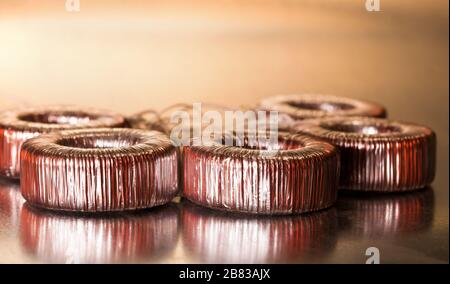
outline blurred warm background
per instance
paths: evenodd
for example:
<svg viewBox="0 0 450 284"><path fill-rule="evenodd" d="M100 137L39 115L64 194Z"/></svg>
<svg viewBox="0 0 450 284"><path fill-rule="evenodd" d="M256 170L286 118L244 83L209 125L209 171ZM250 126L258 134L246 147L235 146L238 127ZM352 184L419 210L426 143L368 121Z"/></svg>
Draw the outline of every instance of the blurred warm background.
<svg viewBox="0 0 450 284"><path fill-rule="evenodd" d="M448 1L380 0L382 11L368 13L365 8L365 0L221 0L211 1L201 0L155 1L133 0L80 0L80 12L68 12L65 8L66 0L0 0L0 109L33 104L75 104L108 108L128 114L147 108L160 109L173 103L202 101L236 106L253 104L263 97L278 94L310 92L330 93L380 102L386 106L391 118L421 123L432 127L438 134L438 172L433 187L436 194L436 211L431 234L418 238L414 235L400 240L391 257L399 257L400 261L437 261L431 256L438 255L448 262L448 182L449 56ZM0 236L1 262L29 262L28 258L18 252L17 237L13 231L5 230ZM343 239L337 244L336 253L322 262L341 262L346 254L359 260L360 248L349 254L349 248L356 240ZM167 262L188 262L180 244Z"/></svg>
<svg viewBox="0 0 450 284"><path fill-rule="evenodd" d="M430 115L443 121L447 120L448 80L448 0L433 1L381 0L381 12L366 12L364 0L283 0L279 1L265 0L240 1L236 0L202 1L80 0L80 13L66 12L64 0L1 0L0 6L0 108L24 104L67 103L101 106L129 113L145 108L160 108L176 102L204 101L236 105L253 103L262 97L281 93L324 92L376 100L385 104L393 116L401 107L404 117L426 122ZM417 103L421 109L406 108L409 103Z"/></svg>

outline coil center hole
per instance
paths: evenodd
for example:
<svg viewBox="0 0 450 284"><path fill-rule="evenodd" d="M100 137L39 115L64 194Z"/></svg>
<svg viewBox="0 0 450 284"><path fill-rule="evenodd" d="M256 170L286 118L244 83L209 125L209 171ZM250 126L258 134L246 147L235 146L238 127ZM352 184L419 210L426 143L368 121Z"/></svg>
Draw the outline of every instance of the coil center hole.
<svg viewBox="0 0 450 284"><path fill-rule="evenodd" d="M28 113L20 115L19 119L23 121L40 123L51 124L85 124L92 120L99 118L94 115L86 113L80 112L62 111L60 112L50 112L32 113Z"/></svg>
<svg viewBox="0 0 450 284"><path fill-rule="evenodd" d="M63 146L74 148L95 149L120 148L126 147L130 147L141 143L141 139L130 137L122 137L103 135L105 136L74 137L64 138L57 141L57 144Z"/></svg>
<svg viewBox="0 0 450 284"><path fill-rule="evenodd" d="M352 133L360 133L366 135L375 135L380 134L400 132L400 129L397 127L389 125L362 124L332 124L330 125L321 125L325 128L329 130L334 131Z"/></svg>
<svg viewBox="0 0 450 284"><path fill-rule="evenodd" d="M286 103L289 106L301 109L312 110L330 112L342 110L347 110L352 109L355 107L349 104L334 102L323 102L319 103L309 102L299 102L291 101Z"/></svg>

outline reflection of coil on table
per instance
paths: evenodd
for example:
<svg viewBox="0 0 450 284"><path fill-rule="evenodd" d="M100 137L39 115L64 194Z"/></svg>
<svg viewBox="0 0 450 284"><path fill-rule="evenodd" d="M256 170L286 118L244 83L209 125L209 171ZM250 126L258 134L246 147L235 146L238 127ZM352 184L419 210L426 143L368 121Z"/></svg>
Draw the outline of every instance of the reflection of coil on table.
<svg viewBox="0 0 450 284"><path fill-rule="evenodd" d="M20 192L20 186L18 182L14 180L10 180L5 178L0 177L0 222L3 221L5 226L10 226L13 231L17 230L17 226L19 223L20 213L24 202L25 202Z"/></svg>
<svg viewBox="0 0 450 284"><path fill-rule="evenodd" d="M183 234L184 246L198 256L202 262L213 263L261 263L284 262L298 262L303 257L319 257L332 252L336 243L337 216L334 208L308 214L293 216L267 216L241 215L215 211L184 202L182 208Z"/></svg>
<svg viewBox="0 0 450 284"><path fill-rule="evenodd" d="M25 204L22 211L21 222L21 241L27 252L37 257L39 261L54 263L118 263L150 261L169 253L175 246L178 236L178 208L173 204L145 211L130 213L119 213L95 215L63 214L35 208Z"/></svg>
<svg viewBox="0 0 450 284"><path fill-rule="evenodd" d="M339 227L342 232L350 232L354 236L375 237L384 237L408 234L412 234L429 229L433 221L434 203L434 193L432 188L428 188L416 192L397 194L372 194L366 195L347 192L340 197L336 205L339 213Z"/></svg>

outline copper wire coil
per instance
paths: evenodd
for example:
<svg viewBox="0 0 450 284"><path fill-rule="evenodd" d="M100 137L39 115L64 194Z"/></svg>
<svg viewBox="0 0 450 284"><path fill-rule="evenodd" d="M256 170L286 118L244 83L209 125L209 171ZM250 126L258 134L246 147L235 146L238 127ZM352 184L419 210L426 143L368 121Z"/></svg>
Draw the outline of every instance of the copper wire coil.
<svg viewBox="0 0 450 284"><path fill-rule="evenodd" d="M259 107L251 107L246 110L253 111L258 114L261 112L265 114L263 119L258 115L254 121L250 120L245 121L244 127L244 131L247 131L255 129L257 131L275 131L283 133L291 133L292 126L296 124L297 120L288 114L273 110L263 109ZM271 112L276 112L277 115L276 120L272 121L271 118Z"/></svg>
<svg viewBox="0 0 450 284"><path fill-rule="evenodd" d="M167 132L164 126L161 122L160 119L159 114L157 111L153 110L146 110L135 114L129 117L127 117L127 122L128 120L129 127L138 129L149 130L154 130L163 132Z"/></svg>
<svg viewBox="0 0 450 284"><path fill-rule="evenodd" d="M422 188L433 181L435 174L436 152L436 136L432 130L423 126L384 119L357 117L343 117L339 118L328 118L312 120L307 124L301 124L296 127L297 132L309 135L317 139L322 139L336 145L341 151L341 169L340 188L362 191L370 191L391 192L412 190Z"/></svg>
<svg viewBox="0 0 450 284"><path fill-rule="evenodd" d="M39 262L52 263L126 263L147 262L161 257L169 253L174 248L178 238L178 208L172 204L148 210L130 213L119 213L95 215L61 214L36 208L25 204L22 210L20 226L20 236L22 245L26 252L36 257Z"/></svg>
<svg viewBox="0 0 450 284"><path fill-rule="evenodd" d="M160 132L129 129L109 129L103 128L54 132L30 139L23 144L21 156L21 190L25 199L36 206L52 209L75 211L111 211L147 208L167 203L177 194L177 150L166 135Z"/></svg>
<svg viewBox="0 0 450 284"><path fill-rule="evenodd" d="M0 175L14 178L18 178L20 174L20 150L23 143L27 140L40 134L60 130L87 128L108 127L121 127L125 125L125 118L118 114L107 111L87 108L82 108L70 106L47 106L49 107L27 108L9 111L4 111L0 113Z"/></svg>
<svg viewBox="0 0 450 284"><path fill-rule="evenodd" d="M337 240L337 211L333 208L308 214L289 216L261 216L226 213L203 208L183 201L182 213L183 231L183 245L197 256L201 262L212 263L262 263L299 262L303 258L319 257L333 253Z"/></svg>
<svg viewBox="0 0 450 284"><path fill-rule="evenodd" d="M278 135L278 141L251 139L246 134L236 147L223 145L223 141L214 141L211 145L184 147L184 181L183 196L197 204L217 209L259 214L291 214L319 210L330 206L336 201L339 172L339 157L337 149L330 144L300 135Z"/></svg>
<svg viewBox="0 0 450 284"><path fill-rule="evenodd" d="M415 192L396 194L357 195L348 193L340 195L336 207L339 213L339 228L343 233L348 232L353 236L360 237L360 236L372 238L395 236L403 237L406 234L414 234L429 229L433 223L434 193L432 188L428 188Z"/></svg>
<svg viewBox="0 0 450 284"><path fill-rule="evenodd" d="M282 95L263 99L260 103L261 107L268 110L274 110L288 115L297 120L335 116L359 116L378 117L382 118L387 116L385 108L375 103L350 98L331 95L317 94L295 94L293 95Z"/></svg>
<svg viewBox="0 0 450 284"><path fill-rule="evenodd" d="M191 138L193 135L192 131L195 125L190 122L194 122L193 117L193 105L185 103L179 103L170 106L160 111L150 110L145 110L135 114L128 118L132 128L152 130L157 130L165 133L169 135L174 127L179 125L179 122L173 122L171 119L173 114L177 112L184 112L188 114L189 121L189 125L184 126L191 131ZM202 115L209 111L217 111L223 114L224 111L233 109L226 106L208 103L201 103L201 115ZM202 121L199 129L202 129L204 125Z"/></svg>

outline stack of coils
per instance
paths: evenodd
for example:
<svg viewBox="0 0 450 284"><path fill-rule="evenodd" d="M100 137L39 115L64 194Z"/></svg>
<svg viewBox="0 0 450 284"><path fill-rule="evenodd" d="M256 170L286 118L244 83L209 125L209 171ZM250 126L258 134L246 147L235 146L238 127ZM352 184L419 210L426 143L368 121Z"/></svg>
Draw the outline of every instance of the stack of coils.
<svg viewBox="0 0 450 284"><path fill-rule="evenodd" d="M282 116L274 132L271 123L263 125L244 116L244 129L215 131L208 141L203 141L204 131L217 117L217 113L206 119L209 110L218 111L221 119L226 118L225 112L236 109L210 104L201 105L201 113L195 113L195 107L185 104L174 105L160 112L144 111L126 119L121 116L101 111L60 108L6 112L0 114L0 172L4 175L21 178L21 192L28 202L39 207L69 211L92 212L117 211L147 208L168 203L175 197L181 184L183 196L194 203L219 210L268 215L277 214L293 214L320 210L332 206L336 201L338 188L362 191L395 192L415 190L431 183L435 174L436 140L435 133L426 127L383 119L386 115L385 109L377 104L329 95L289 95L264 99L256 110L263 110L267 119L273 110ZM189 133L188 140L181 143L173 135L175 127L184 134ZM138 129L113 128L127 126Z"/></svg>
<svg viewBox="0 0 450 284"><path fill-rule="evenodd" d="M97 129L62 131L39 136L28 140L23 144L21 154L21 190L25 199L31 203L40 207L70 211L96 212L103 211L114 211L147 208L170 202L177 193L177 151L167 136L160 132L129 129Z"/></svg>
<svg viewBox="0 0 450 284"><path fill-rule="evenodd" d="M339 148L341 153L341 170L340 187L344 189L363 191L395 192L412 190L422 188L431 183L435 174L436 152L436 136L432 130L423 126L384 119L361 117L336 117L308 121L308 124L299 124L295 129L299 132L324 141L328 141Z"/></svg>
<svg viewBox="0 0 450 284"><path fill-rule="evenodd" d="M184 151L184 181L183 196L193 202L204 206L222 210L261 214L288 214L315 211L329 207L335 202L337 195L337 185L339 174L339 157L337 149L328 143L300 135L279 135L276 140L249 137L248 132L233 137L240 137L239 141L233 141L232 146L224 142L225 138L217 140L208 145L186 147Z"/></svg>
<svg viewBox="0 0 450 284"><path fill-rule="evenodd" d="M107 111L87 108L81 108L69 106L48 106L50 107L30 108L8 111L4 111L0 113L0 175L15 178L19 178L20 172L20 150L23 143L27 140L38 135L55 131L62 130L86 128L111 127L122 127L125 123L124 117L118 114Z"/></svg>

